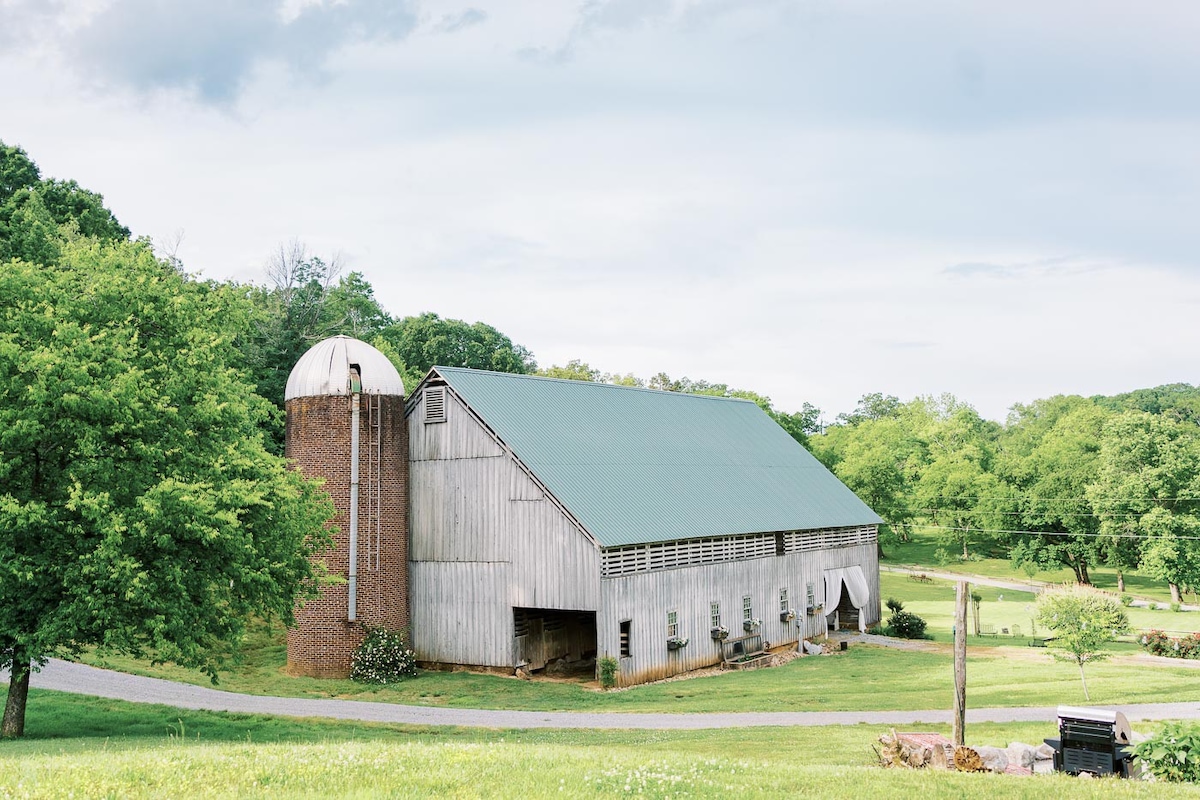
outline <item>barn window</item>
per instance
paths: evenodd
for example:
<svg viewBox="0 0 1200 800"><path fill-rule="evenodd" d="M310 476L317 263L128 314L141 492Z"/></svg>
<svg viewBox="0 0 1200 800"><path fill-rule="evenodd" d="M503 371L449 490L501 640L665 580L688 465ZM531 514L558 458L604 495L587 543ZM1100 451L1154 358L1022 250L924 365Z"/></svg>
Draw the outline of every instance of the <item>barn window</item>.
<svg viewBox="0 0 1200 800"><path fill-rule="evenodd" d="M743 596L743 620L748 621L753 620L753 604L751 596Z"/></svg>
<svg viewBox="0 0 1200 800"><path fill-rule="evenodd" d="M425 423L431 423L446 422L445 386L426 387L424 392L425 410Z"/></svg>
<svg viewBox="0 0 1200 800"><path fill-rule="evenodd" d="M667 614L667 638L673 638L678 637L678 615L677 611L669 611Z"/></svg>
<svg viewBox="0 0 1200 800"><path fill-rule="evenodd" d="M720 605L718 601L712 601L710 604L710 622L712 628L721 628L721 620Z"/></svg>
<svg viewBox="0 0 1200 800"><path fill-rule="evenodd" d="M631 620L625 620L620 622L619 630L620 632L620 657L627 658L631 656Z"/></svg>
<svg viewBox="0 0 1200 800"><path fill-rule="evenodd" d="M806 600L806 606L807 610L812 611L815 607L815 591L813 582L807 583Z"/></svg>
<svg viewBox="0 0 1200 800"><path fill-rule="evenodd" d="M786 613L790 610L788 602L788 588L780 588L780 607L779 609L781 613Z"/></svg>
<svg viewBox="0 0 1200 800"><path fill-rule="evenodd" d="M784 533L780 532L774 534L775 548L775 553L778 557L786 554L785 536Z"/></svg>

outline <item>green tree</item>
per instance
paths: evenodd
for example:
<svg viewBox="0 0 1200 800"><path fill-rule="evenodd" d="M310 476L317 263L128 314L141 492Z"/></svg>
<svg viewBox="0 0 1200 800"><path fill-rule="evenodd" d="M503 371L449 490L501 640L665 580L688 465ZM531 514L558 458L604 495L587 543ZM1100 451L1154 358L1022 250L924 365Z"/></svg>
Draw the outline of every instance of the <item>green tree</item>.
<svg viewBox="0 0 1200 800"><path fill-rule="evenodd" d="M1037 568L1049 571L1065 565L1073 570L1077 583L1090 584L1089 566L1102 557L1098 542L1099 522L1086 495L1088 488L1098 477L1101 430L1110 414L1092 402L1077 396L1039 400L1027 406L1015 406L1000 442L996 471L1016 495L1016 507L1010 514L1014 528L1045 533L1019 535L1010 555L1016 567L1028 562Z"/></svg>
<svg viewBox="0 0 1200 800"><path fill-rule="evenodd" d="M47 258L44 248L47 235L46 220L52 223L51 228L67 226L84 235L107 241L128 240L130 233L103 204L102 196L81 187L74 181L43 179L37 166L22 149L0 143L0 261L16 258ZM31 251L30 238L41 243ZM59 238L58 230L54 230L51 239ZM31 222L36 226L33 230L26 228Z"/></svg>
<svg viewBox="0 0 1200 800"><path fill-rule="evenodd" d="M898 417L903 405L897 397L880 393L870 393L861 397L858 402L854 411L848 414L844 413L837 416L837 424L853 426L865 421Z"/></svg>
<svg viewBox="0 0 1200 800"><path fill-rule="evenodd" d="M936 397L921 397L906 405L897 418L919 438L926 460L920 467L914 490L915 511L925 515L942 528L943 538L961 548L963 559L969 558L971 544L1003 538L993 531L1006 528L1003 513L1011 507L1011 492L992 472L999 426L982 419L973 407L947 394Z"/></svg>
<svg viewBox="0 0 1200 800"><path fill-rule="evenodd" d="M906 539L908 527L915 515L912 506L913 485L920 446L899 418L882 417L877 419L863 419L853 424L832 426L821 436L813 437L811 446L815 455L870 507L887 522L879 531L879 547Z"/></svg>
<svg viewBox="0 0 1200 800"><path fill-rule="evenodd" d="M1132 539L1137 541L1140 567L1169 585L1173 602L1181 602L1181 585L1200 585L1200 557L1195 536L1200 535L1200 427L1192 423L1135 411L1128 411L1110 420L1104 427L1100 451L1100 468L1097 480L1089 489L1089 498L1099 514L1101 539L1110 544Z"/></svg>
<svg viewBox="0 0 1200 800"><path fill-rule="evenodd" d="M443 319L434 313L425 313L418 316L405 317L382 330L379 335L390 343L404 364L423 375L434 366L462 367L521 374L528 374L536 371L537 366L531 353L523 346L515 344L506 336L490 325L481 322L471 323L453 319Z"/></svg>
<svg viewBox="0 0 1200 800"><path fill-rule="evenodd" d="M327 260L311 254L299 240L278 247L267 265L268 286L227 284L225 291L243 297L253 309L252 322L237 343L258 394L282 409L287 378L298 359L314 344L331 336L343 334L368 341L374 340L393 321L375 298L373 288L361 273L340 274L341 268L337 258ZM275 414L267 425L272 452L281 453L283 449L282 414Z"/></svg>
<svg viewBox="0 0 1200 800"><path fill-rule="evenodd" d="M604 377L600 370L596 369L579 359L571 359L565 366L553 365L547 368L538 369L537 374L541 376L567 380L573 380L587 382L602 382Z"/></svg>
<svg viewBox="0 0 1200 800"><path fill-rule="evenodd" d="M289 624L297 597L312 589L315 574L308 555L329 542L324 527L332 508L318 489L265 450L262 428L271 406L247 389L245 371L232 340L246 322L245 307L214 286L189 281L139 243L104 244L77 237L64 243L58 265L9 262L0 272L0 664L12 671L2 727L4 737L22 734L30 671L48 658L91 646L196 668L212 676L234 654L250 615L276 615Z"/></svg>
<svg viewBox="0 0 1200 800"><path fill-rule="evenodd" d="M1085 586L1075 585L1045 591L1037 598L1037 621L1055 633L1051 644L1053 656L1058 660L1076 664L1079 669L1085 697L1090 701L1084 668L1086 664L1108 658L1111 653L1104 648L1118 636L1129 631L1129 622L1125 610L1116 599Z"/></svg>

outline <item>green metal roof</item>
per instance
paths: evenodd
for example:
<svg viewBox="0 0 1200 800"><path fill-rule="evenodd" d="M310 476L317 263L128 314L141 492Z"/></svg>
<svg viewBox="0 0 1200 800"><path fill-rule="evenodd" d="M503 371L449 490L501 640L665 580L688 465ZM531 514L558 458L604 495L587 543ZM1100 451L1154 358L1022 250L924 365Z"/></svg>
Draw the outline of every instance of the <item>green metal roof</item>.
<svg viewBox="0 0 1200 800"><path fill-rule="evenodd" d="M434 368L539 479L605 547L710 536L878 524L881 519L754 403L748 401L467 369L438 367Z"/></svg>

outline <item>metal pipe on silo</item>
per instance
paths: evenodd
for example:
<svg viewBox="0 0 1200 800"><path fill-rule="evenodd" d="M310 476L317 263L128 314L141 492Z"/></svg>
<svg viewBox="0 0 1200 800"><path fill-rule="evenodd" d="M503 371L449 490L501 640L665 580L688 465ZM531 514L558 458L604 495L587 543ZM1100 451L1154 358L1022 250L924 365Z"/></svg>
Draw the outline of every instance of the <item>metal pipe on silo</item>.
<svg viewBox="0 0 1200 800"><path fill-rule="evenodd" d="M350 387L352 392L351 407L351 460L349 514L349 531L348 622L355 622L357 617L358 537L359 475L359 433L361 379L357 368L353 364L350 375Z"/></svg>

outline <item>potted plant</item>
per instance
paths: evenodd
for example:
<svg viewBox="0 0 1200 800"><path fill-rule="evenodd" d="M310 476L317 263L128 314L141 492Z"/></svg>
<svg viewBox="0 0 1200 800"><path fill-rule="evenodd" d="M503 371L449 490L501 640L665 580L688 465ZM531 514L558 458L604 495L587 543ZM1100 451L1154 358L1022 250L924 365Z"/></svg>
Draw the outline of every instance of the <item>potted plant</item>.
<svg viewBox="0 0 1200 800"><path fill-rule="evenodd" d="M712 639L717 640L722 640L727 639L729 635L729 631L727 627L722 625L723 626L713 627L710 632Z"/></svg>
<svg viewBox="0 0 1200 800"><path fill-rule="evenodd" d="M785 611L780 610L780 622L789 622L793 621L796 617L796 613L794 609L788 609Z"/></svg>
<svg viewBox="0 0 1200 800"><path fill-rule="evenodd" d="M667 639L668 650L679 650L687 646L689 639L685 637L674 636Z"/></svg>
<svg viewBox="0 0 1200 800"><path fill-rule="evenodd" d="M744 631L748 632L752 632L758 629L761 625L761 619L748 619L743 622Z"/></svg>
<svg viewBox="0 0 1200 800"><path fill-rule="evenodd" d="M820 603L814 606L807 609L810 616L817 616L823 613L823 607Z"/></svg>

